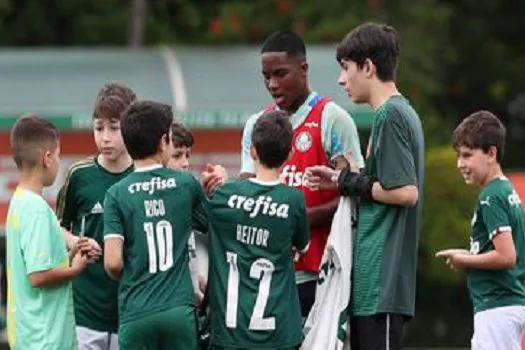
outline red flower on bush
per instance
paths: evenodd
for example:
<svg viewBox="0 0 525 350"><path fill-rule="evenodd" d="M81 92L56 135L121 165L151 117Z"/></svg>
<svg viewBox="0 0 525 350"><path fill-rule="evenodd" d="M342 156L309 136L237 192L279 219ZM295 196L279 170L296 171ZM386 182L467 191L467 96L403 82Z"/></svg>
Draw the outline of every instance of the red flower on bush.
<svg viewBox="0 0 525 350"><path fill-rule="evenodd" d="M239 17L237 14L233 14L230 18L229 23L231 28L235 30L236 31L240 28L241 24L241 22Z"/></svg>
<svg viewBox="0 0 525 350"><path fill-rule="evenodd" d="M285 15L290 14L292 7L290 2L288 1L278 1L277 6L277 12L280 14Z"/></svg>
<svg viewBox="0 0 525 350"><path fill-rule="evenodd" d="M209 23L208 28L209 32L210 32L215 35L219 35L221 34L223 30L223 26L220 18L218 17L214 17Z"/></svg>

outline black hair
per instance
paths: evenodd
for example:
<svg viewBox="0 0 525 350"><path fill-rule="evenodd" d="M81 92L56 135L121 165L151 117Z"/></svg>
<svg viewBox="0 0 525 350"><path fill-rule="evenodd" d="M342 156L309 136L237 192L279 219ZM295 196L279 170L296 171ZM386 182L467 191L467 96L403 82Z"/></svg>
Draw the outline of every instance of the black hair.
<svg viewBox="0 0 525 350"><path fill-rule="evenodd" d="M159 150L159 144L164 136L169 144L169 133L173 118L173 114L171 106L162 103L151 101L138 101L131 104L124 112L121 119L121 131L124 142L128 152L133 159L143 159L155 155Z"/></svg>
<svg viewBox="0 0 525 350"><path fill-rule="evenodd" d="M400 49L397 31L391 26L369 22L361 25L349 32L341 41L338 45L336 51L336 60L341 64L342 60L349 60L355 62L359 68L362 68L366 59L368 59L375 65L377 77L382 81L391 81L395 80Z"/></svg>
<svg viewBox="0 0 525 350"><path fill-rule="evenodd" d="M302 59L306 59L306 47L304 41L300 36L293 32L289 31L278 31L280 32L275 32L267 37L261 49L261 53L274 52L285 52L288 56L297 58Z"/></svg>
<svg viewBox="0 0 525 350"><path fill-rule="evenodd" d="M263 114L256 122L253 129L251 139L252 143L260 163L264 166L271 169L278 168L284 164L288 158L292 144L293 129L286 112L282 111L271 111Z"/></svg>
<svg viewBox="0 0 525 350"><path fill-rule="evenodd" d="M171 136L172 143L174 147L185 147L189 148L193 146L194 142L194 137L190 130L181 122L177 121L173 122L171 127L172 133L172 138Z"/></svg>

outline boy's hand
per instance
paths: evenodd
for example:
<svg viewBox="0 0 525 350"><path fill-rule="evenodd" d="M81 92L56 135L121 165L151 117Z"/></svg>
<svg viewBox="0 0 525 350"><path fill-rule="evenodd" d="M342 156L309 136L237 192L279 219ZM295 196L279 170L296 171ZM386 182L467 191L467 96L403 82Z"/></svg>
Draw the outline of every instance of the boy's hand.
<svg viewBox="0 0 525 350"><path fill-rule="evenodd" d="M83 254L79 249L73 258L71 265L71 269L72 268L78 273L79 273L86 268L89 263L89 259L87 255Z"/></svg>
<svg viewBox="0 0 525 350"><path fill-rule="evenodd" d="M318 190L337 189L338 183L339 171L326 166L314 166L306 169L305 173L306 181L305 185L312 190Z"/></svg>
<svg viewBox="0 0 525 350"><path fill-rule="evenodd" d="M359 173L360 171L360 169L356 161L351 152L346 155L345 154L345 159L346 159L349 165L351 171L354 172Z"/></svg>
<svg viewBox="0 0 525 350"><path fill-rule="evenodd" d="M70 261L74 260L73 259L77 254L81 247L82 247L84 250L87 243L87 238L83 237L74 237L75 239L73 245L69 251L69 253Z"/></svg>
<svg viewBox="0 0 525 350"><path fill-rule="evenodd" d="M88 262L92 262L97 260L102 254L102 250L98 243L94 239L85 237L79 237L76 242L74 246L70 252L70 257L74 257L79 252L86 256L88 260Z"/></svg>
<svg viewBox="0 0 525 350"><path fill-rule="evenodd" d="M198 281L199 291L203 294L205 293L207 286L207 282L203 275L198 275Z"/></svg>
<svg viewBox="0 0 525 350"><path fill-rule="evenodd" d="M435 255L438 258L443 258L448 266L452 269L460 269L464 268L464 257L470 255L469 251L465 249L448 249L437 252Z"/></svg>
<svg viewBox="0 0 525 350"><path fill-rule="evenodd" d="M301 253L294 247L292 247L292 258L294 263L297 263L301 257Z"/></svg>
<svg viewBox="0 0 525 350"><path fill-rule="evenodd" d="M198 286L199 290L195 293L197 305L197 307L200 307L201 306L204 299L207 283L204 277L200 275L198 277Z"/></svg>
<svg viewBox="0 0 525 350"><path fill-rule="evenodd" d="M84 253L88 256L89 262L92 262L98 260L102 254L102 250L99 244L92 238L88 238L88 243L86 246L86 250L85 248Z"/></svg>
<svg viewBox="0 0 525 350"><path fill-rule="evenodd" d="M207 163L205 170L201 173L202 184L207 194L211 194L214 190L228 179L228 174L226 170L223 166L219 165L214 165Z"/></svg>

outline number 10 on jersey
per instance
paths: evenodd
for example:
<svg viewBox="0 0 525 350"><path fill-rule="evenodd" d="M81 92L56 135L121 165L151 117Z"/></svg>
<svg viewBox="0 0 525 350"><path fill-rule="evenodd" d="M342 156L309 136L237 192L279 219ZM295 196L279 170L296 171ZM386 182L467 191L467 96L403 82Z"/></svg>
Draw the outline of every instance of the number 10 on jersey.
<svg viewBox="0 0 525 350"><path fill-rule="evenodd" d="M148 249L149 265L149 272L153 274L159 271L165 271L173 266L173 232L171 223L165 220L161 220L155 224L151 222L144 223L144 232L145 230Z"/></svg>

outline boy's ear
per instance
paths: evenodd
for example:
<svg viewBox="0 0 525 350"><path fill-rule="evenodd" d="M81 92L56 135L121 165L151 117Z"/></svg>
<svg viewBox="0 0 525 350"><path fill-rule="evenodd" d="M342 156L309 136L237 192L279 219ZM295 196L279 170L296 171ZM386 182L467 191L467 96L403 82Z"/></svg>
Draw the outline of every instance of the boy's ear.
<svg viewBox="0 0 525 350"><path fill-rule="evenodd" d="M308 74L309 66L307 62L305 61L303 62L301 62L300 66L301 72L303 77L306 77Z"/></svg>
<svg viewBox="0 0 525 350"><path fill-rule="evenodd" d="M372 78L376 73L376 68L374 63L368 58L364 61L362 69L364 73L367 78Z"/></svg>
<svg viewBox="0 0 525 350"><path fill-rule="evenodd" d="M253 160L256 161L258 160L257 153L254 147L252 145L250 148L250 155Z"/></svg>
<svg viewBox="0 0 525 350"><path fill-rule="evenodd" d="M53 156L51 151L47 150L46 150L42 152L42 154L41 159L43 168L49 168L51 165L53 161Z"/></svg>
<svg viewBox="0 0 525 350"><path fill-rule="evenodd" d="M497 159L497 154L498 152L496 147L494 146L490 146L490 147L487 152L489 156L495 160Z"/></svg>
<svg viewBox="0 0 525 350"><path fill-rule="evenodd" d="M170 145L170 138L169 134L164 134L161 138L159 142L159 151L164 152L165 152Z"/></svg>

